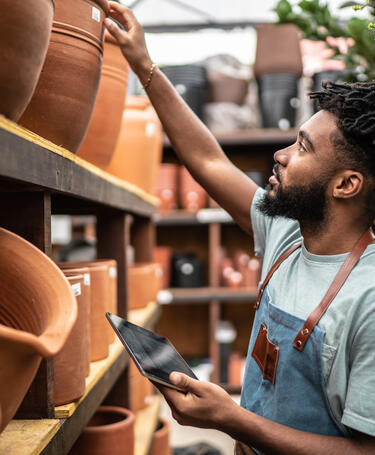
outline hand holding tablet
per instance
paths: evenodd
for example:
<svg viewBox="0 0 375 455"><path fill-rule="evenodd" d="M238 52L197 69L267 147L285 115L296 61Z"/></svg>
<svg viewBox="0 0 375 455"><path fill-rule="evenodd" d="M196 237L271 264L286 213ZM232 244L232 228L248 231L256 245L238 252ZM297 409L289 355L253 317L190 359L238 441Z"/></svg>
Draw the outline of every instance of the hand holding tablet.
<svg viewBox="0 0 375 455"><path fill-rule="evenodd" d="M106 315L111 325L120 339L142 375L153 381L182 392L184 392L169 381L169 374L174 371L183 373L194 379L198 379L193 372L168 339L148 330L127 321L117 316L107 312Z"/></svg>

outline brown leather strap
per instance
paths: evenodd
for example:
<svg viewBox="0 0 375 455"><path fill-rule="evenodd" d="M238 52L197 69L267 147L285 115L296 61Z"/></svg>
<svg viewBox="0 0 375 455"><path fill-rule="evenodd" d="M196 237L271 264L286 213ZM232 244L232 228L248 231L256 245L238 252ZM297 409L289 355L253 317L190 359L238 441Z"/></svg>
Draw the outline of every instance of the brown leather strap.
<svg viewBox="0 0 375 455"><path fill-rule="evenodd" d="M263 282L258 294L257 300L254 306L255 310L259 308L260 303L264 290L270 279L274 273L285 259L298 248L303 244L299 243L293 246L282 254L273 265L269 271L264 281Z"/></svg>
<svg viewBox="0 0 375 455"><path fill-rule="evenodd" d="M310 315L301 329L298 333L293 343L294 347L299 350L302 351L310 335L321 318L324 314L335 297L345 282L347 278L359 260L368 245L373 242L374 238L370 230L368 230L360 238L353 248L350 254L342 265L335 278L319 305Z"/></svg>

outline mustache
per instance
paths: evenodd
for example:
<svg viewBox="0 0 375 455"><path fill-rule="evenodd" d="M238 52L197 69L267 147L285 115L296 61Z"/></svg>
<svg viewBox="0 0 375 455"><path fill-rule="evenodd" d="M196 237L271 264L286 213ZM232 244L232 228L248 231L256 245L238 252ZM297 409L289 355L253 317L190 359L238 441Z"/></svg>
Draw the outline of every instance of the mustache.
<svg viewBox="0 0 375 455"><path fill-rule="evenodd" d="M280 165L281 164L277 163L273 166L273 171L276 175L277 180L280 182L281 182Z"/></svg>

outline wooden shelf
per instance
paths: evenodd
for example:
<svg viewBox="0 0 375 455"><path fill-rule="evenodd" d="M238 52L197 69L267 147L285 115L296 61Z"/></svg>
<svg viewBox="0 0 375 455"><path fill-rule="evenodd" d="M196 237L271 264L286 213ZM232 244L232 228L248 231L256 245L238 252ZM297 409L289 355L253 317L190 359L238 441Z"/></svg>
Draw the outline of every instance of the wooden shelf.
<svg viewBox="0 0 375 455"><path fill-rule="evenodd" d="M158 200L134 185L117 178L58 146L0 116L0 188L5 191L39 189L45 190L60 196L55 199L62 205L61 198L67 198L70 204L73 197L77 201L83 200L88 202L121 210L144 216L150 216L155 212Z"/></svg>
<svg viewBox="0 0 375 455"><path fill-rule="evenodd" d="M233 218L223 208L205 208L193 213L182 210L177 210L166 213L155 213L153 216L154 223L158 226L190 225L195 225L219 223L221 224L234 223Z"/></svg>
<svg viewBox="0 0 375 455"><path fill-rule="evenodd" d="M172 288L160 291L158 295L158 303L162 305L169 304L201 303L208 303L212 301L245 303L254 302L257 297L257 288L236 288L214 287L203 287L201 288Z"/></svg>
<svg viewBox="0 0 375 455"><path fill-rule="evenodd" d="M157 426L161 402L161 399L159 395L154 395L151 402L148 406L141 410L137 412L135 422L135 442L134 455L147 455L149 452L155 430Z"/></svg>
<svg viewBox="0 0 375 455"><path fill-rule="evenodd" d="M270 145L274 144L283 145L287 145L293 143L296 139L298 130L294 128L287 130L282 130L275 128L266 129L260 128L253 128L255 129L241 130L225 133L215 133L215 137L221 146L251 145ZM170 140L166 137L164 137L164 147L171 147Z"/></svg>
<svg viewBox="0 0 375 455"><path fill-rule="evenodd" d="M29 420L12 420L0 436L0 453L10 453L14 455L35 455L40 453L53 455L67 453L80 433L95 411L112 387L127 365L130 358L117 338L110 348L110 353L106 359L96 362L92 362L90 366L90 374L86 381L86 392L82 398L73 403L55 408L55 419ZM157 303L151 301L147 307L129 312L129 319L133 322L146 327L152 326L158 318L160 309ZM146 436L141 436L143 442Z"/></svg>

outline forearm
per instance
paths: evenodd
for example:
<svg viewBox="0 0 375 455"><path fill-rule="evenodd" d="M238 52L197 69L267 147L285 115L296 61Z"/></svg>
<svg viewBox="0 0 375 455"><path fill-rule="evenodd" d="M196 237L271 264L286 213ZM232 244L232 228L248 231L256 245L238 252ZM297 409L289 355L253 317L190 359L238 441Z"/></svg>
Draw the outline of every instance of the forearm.
<svg viewBox="0 0 375 455"><path fill-rule="evenodd" d="M248 446L255 448L267 455L315 455L319 454L332 455L362 455L370 453L368 447L364 445L359 441L354 439L327 436L300 431L271 421L248 411L238 406L232 416L220 425L220 429L228 434L232 437Z"/></svg>

